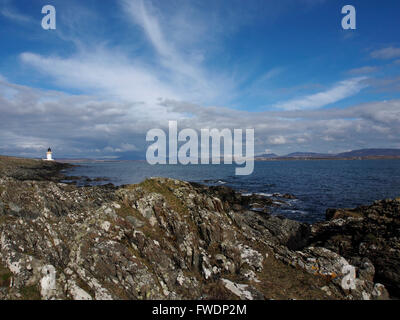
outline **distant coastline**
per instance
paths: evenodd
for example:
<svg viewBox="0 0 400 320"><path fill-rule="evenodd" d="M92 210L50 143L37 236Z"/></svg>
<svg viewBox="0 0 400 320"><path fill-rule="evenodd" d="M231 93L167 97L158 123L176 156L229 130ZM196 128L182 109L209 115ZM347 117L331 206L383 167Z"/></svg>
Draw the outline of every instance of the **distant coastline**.
<svg viewBox="0 0 400 320"><path fill-rule="evenodd" d="M322 158L306 157L285 157L269 158L265 158L255 157L254 161L258 162L275 161L306 161L311 160L315 161L332 160L342 161L361 160L400 160L400 156L368 156L366 157L358 157L346 158L328 157ZM128 160L117 159L113 160L93 159L56 159L57 162L62 163L98 163L121 162L146 162L146 160L140 160L136 159Z"/></svg>
<svg viewBox="0 0 400 320"><path fill-rule="evenodd" d="M269 154L263 154L255 155L254 160L257 161L278 161L309 160L367 160L400 159L400 149L391 149L377 148L371 149L354 150L335 154L330 154L311 152L296 152L285 155L277 155L273 153ZM71 163L94 162L112 162L135 161L147 161L144 159L101 159L79 158L76 159L62 158L57 160L58 162Z"/></svg>
<svg viewBox="0 0 400 320"><path fill-rule="evenodd" d="M377 148L373 149L363 149L334 154L330 154L311 152L296 152L281 156L273 153L267 154L259 154L254 156L254 161L283 161L326 160L386 160L384 159L396 160L400 160L400 149L390 149ZM63 157L59 158L55 157L55 161L61 163L80 163L91 162L95 163L104 162L125 162L130 161L145 162L147 159L132 159L110 158L67 158ZM43 160L40 158L30 158L34 160ZM17 156L3 156L12 158L19 157ZM223 157L221 157L221 163L223 163ZM210 157L210 164L212 160ZM199 163L201 162L199 158Z"/></svg>
<svg viewBox="0 0 400 320"><path fill-rule="evenodd" d="M368 149L362 149L345 152L334 154L329 154L310 152L299 152L291 153L286 155L280 156L273 153L257 155L255 158L256 161L286 160L371 160L394 159L400 159L400 149L395 149L372 148Z"/></svg>
<svg viewBox="0 0 400 320"><path fill-rule="evenodd" d="M254 161L296 161L319 160L336 160L340 161L355 160L400 160L400 156L365 156L363 157L347 157L349 158L343 157L281 157L271 158L255 157ZM146 162L146 160L132 159L133 160L119 159L107 160L101 159L56 159L57 162L64 163L79 163L92 162L96 163L103 162L128 162L132 161L139 162Z"/></svg>
<svg viewBox="0 0 400 320"><path fill-rule="evenodd" d="M384 160L388 159L395 160L400 160L400 156L365 156L363 157L348 157L350 158L342 157L287 157L267 158L263 158L257 157L256 156L255 161L299 161L309 160L342 160L340 161L347 160Z"/></svg>

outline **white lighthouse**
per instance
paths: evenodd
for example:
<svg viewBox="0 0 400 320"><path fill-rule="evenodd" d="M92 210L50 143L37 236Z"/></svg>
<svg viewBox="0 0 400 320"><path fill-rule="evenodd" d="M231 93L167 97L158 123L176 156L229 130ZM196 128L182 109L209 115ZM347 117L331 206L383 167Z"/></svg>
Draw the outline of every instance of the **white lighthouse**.
<svg viewBox="0 0 400 320"><path fill-rule="evenodd" d="M46 155L46 159L43 160L50 161L54 161L52 157L52 152L51 148L48 148L47 154Z"/></svg>

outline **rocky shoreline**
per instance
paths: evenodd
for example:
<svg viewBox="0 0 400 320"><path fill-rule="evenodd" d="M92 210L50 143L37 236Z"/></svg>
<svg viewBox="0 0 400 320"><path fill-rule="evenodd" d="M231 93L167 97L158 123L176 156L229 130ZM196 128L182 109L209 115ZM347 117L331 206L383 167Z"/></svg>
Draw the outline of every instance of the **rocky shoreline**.
<svg viewBox="0 0 400 320"><path fill-rule="evenodd" d="M257 195L244 196L224 186L212 187L165 178L153 178L136 185L116 187L112 185L79 187L61 182L66 178L61 171L68 168L68 164L4 157L0 157L0 299L295 299L386 299L400 297L400 199L378 201L371 205L350 210L340 209L327 209L327 220L312 226L269 214L251 208L273 206L273 200Z"/></svg>

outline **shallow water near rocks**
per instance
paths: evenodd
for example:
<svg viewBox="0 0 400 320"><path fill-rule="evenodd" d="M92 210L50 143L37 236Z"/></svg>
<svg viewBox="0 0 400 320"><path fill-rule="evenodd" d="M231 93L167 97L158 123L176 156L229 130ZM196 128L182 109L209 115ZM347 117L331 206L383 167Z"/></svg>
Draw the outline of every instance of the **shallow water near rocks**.
<svg viewBox="0 0 400 320"><path fill-rule="evenodd" d="M293 194L297 199L283 199L285 203L278 207L274 208L272 213L279 214L298 221L312 223L325 219L325 212L327 208L349 208L361 205L367 205L378 199L395 198L400 196L400 160L321 160L299 161L278 161L256 162L253 174L248 176L235 176L235 165L158 165L152 166L143 161L88 162L79 164L80 166L67 170L65 174L75 176L86 176L93 180L104 176L108 181L91 181L90 185L110 183L118 185L139 183L147 178L156 176L167 177L210 185L222 185L231 187L242 193L256 193L272 197L280 203L280 198L278 194Z"/></svg>

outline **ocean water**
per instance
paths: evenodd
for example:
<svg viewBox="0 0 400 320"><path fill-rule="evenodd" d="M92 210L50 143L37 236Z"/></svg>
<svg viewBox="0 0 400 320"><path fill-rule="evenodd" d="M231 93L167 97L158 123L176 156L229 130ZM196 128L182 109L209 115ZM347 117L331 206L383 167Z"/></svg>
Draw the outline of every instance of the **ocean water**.
<svg viewBox="0 0 400 320"><path fill-rule="evenodd" d="M67 174L77 176L86 176L92 179L103 177L110 179L105 182L93 182L93 184L106 183L112 183L118 185L138 183L149 177L167 177L196 182L208 185L224 185L229 186L242 193L258 193L270 196L275 193L291 193L297 198L293 200L285 200L286 204L273 210L273 214L280 214L295 220L311 223L325 219L325 212L327 208L350 208L360 205L369 204L379 199L400 197L400 160L322 160L302 161L278 161L256 162L253 174L248 176L235 176L235 165L158 165L152 166L143 161L99 162L91 163L80 163L78 167L68 170Z"/></svg>

